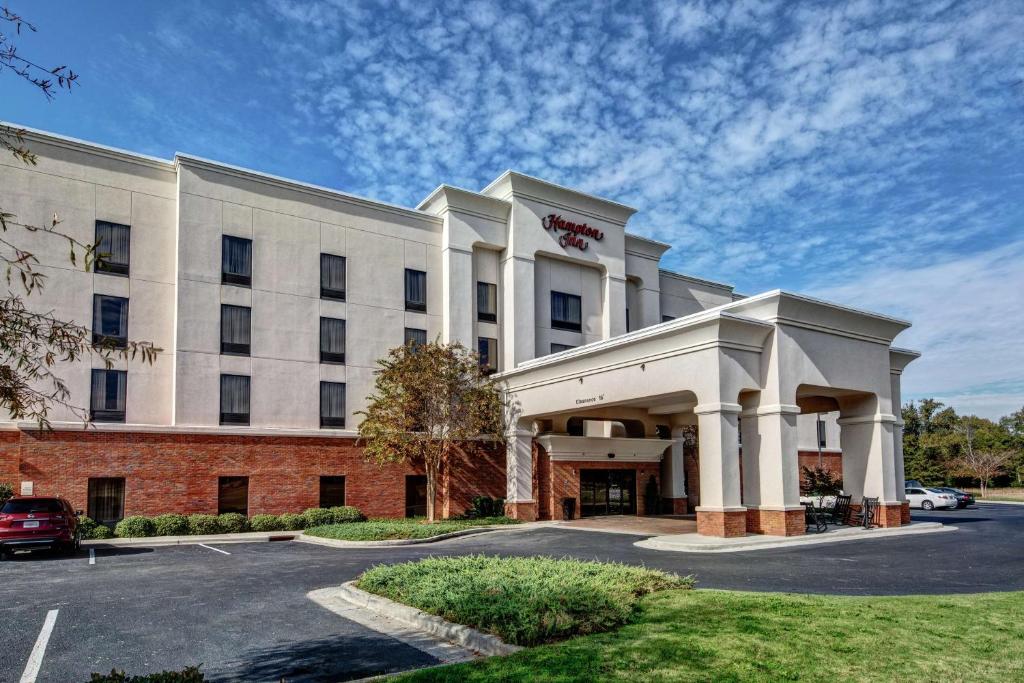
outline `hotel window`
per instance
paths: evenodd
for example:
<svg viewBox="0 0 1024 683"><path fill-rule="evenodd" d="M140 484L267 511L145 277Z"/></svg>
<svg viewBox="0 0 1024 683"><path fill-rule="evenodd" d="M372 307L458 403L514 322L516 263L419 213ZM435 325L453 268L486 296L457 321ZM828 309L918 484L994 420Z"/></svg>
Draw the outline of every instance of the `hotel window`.
<svg viewBox="0 0 1024 683"><path fill-rule="evenodd" d="M233 236L223 235L222 240L222 283L247 287L251 287L252 263L252 240Z"/></svg>
<svg viewBox="0 0 1024 683"><path fill-rule="evenodd" d="M581 332L581 322L581 297L556 291L551 291L551 328Z"/></svg>
<svg viewBox="0 0 1024 683"><path fill-rule="evenodd" d="M480 337L478 340L478 348L479 362L481 369L484 374L490 374L496 372L498 368L497 349L497 339Z"/></svg>
<svg viewBox="0 0 1024 683"><path fill-rule="evenodd" d="M220 378L220 425L248 425L250 421L250 377L238 375L222 374Z"/></svg>
<svg viewBox="0 0 1024 683"><path fill-rule="evenodd" d="M218 514L237 513L244 515L248 515L248 477L240 476L220 476L218 480Z"/></svg>
<svg viewBox="0 0 1024 683"><path fill-rule="evenodd" d="M627 307L625 310L625 320L626 332L629 332L631 330L630 323L630 309Z"/></svg>
<svg viewBox="0 0 1024 683"><path fill-rule="evenodd" d="M345 360L346 334L346 324L344 319L320 317L320 362L343 364Z"/></svg>
<svg viewBox="0 0 1024 683"><path fill-rule="evenodd" d="M427 308L427 276L426 272L409 269L405 269L405 306L406 310L426 312Z"/></svg>
<svg viewBox="0 0 1024 683"><path fill-rule="evenodd" d="M92 339L94 345L117 348L125 348L127 344L128 310L128 298L102 295L94 295Z"/></svg>
<svg viewBox="0 0 1024 683"><path fill-rule="evenodd" d="M96 257L93 266L94 272L121 275L129 275L130 251L130 226L101 221L96 221L95 226Z"/></svg>
<svg viewBox="0 0 1024 683"><path fill-rule="evenodd" d="M818 444L820 448L827 448L826 423L822 420L821 420L819 415L816 423L817 429Z"/></svg>
<svg viewBox="0 0 1024 683"><path fill-rule="evenodd" d="M345 476L320 476L320 485L319 508L325 508L337 507L345 505Z"/></svg>
<svg viewBox="0 0 1024 683"><path fill-rule="evenodd" d="M249 307L221 304L221 353L228 355L241 355L246 356L250 355L251 341L251 311Z"/></svg>
<svg viewBox="0 0 1024 683"><path fill-rule="evenodd" d="M552 343L550 346L550 353L552 354L561 352L576 348L576 346L556 343Z"/></svg>
<svg viewBox="0 0 1024 683"><path fill-rule="evenodd" d="M321 381L320 386L320 428L345 428L345 390L346 386L344 383L328 382Z"/></svg>
<svg viewBox="0 0 1024 683"><path fill-rule="evenodd" d="M90 418L95 422L125 422L125 416L127 371L117 370L93 369L91 376Z"/></svg>
<svg viewBox="0 0 1024 683"><path fill-rule="evenodd" d="M411 344L415 346L425 345L427 342L427 331L422 329L412 328L405 328L405 345Z"/></svg>
<svg viewBox="0 0 1024 683"><path fill-rule="evenodd" d="M116 524L123 518L125 489L125 478L109 477L88 478L87 516L99 524L110 525Z"/></svg>
<svg viewBox="0 0 1024 683"><path fill-rule="evenodd" d="M477 320L485 322L497 322L497 289L495 284L477 282Z"/></svg>
<svg viewBox="0 0 1024 683"><path fill-rule="evenodd" d="M320 258L320 298L344 301L346 297L346 261L345 257L321 253Z"/></svg>

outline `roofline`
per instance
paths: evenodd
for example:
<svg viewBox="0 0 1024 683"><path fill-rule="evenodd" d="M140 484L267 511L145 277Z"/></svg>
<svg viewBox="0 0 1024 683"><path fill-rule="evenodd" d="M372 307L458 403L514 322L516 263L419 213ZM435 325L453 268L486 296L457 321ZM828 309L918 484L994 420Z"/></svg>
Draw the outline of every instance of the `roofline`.
<svg viewBox="0 0 1024 683"><path fill-rule="evenodd" d="M185 153L177 152L174 158L176 167L183 161L238 176L323 196L330 199L341 200L373 208L382 209L439 224L442 220L436 215L410 208L341 191L331 188L258 171Z"/></svg>
<svg viewBox="0 0 1024 683"><path fill-rule="evenodd" d="M672 248L671 244L645 237L635 233L627 232L625 234L627 238L635 239L665 248L667 250Z"/></svg>
<svg viewBox="0 0 1024 683"><path fill-rule="evenodd" d="M422 200L416 206L417 211L425 212L423 208L441 195L448 192L461 193L471 196L475 199L479 199L494 205L501 205L505 212L509 211L510 206L509 202L490 195L486 195L476 191L471 190L445 183L441 183Z"/></svg>
<svg viewBox="0 0 1024 683"><path fill-rule="evenodd" d="M659 268L659 274L663 274L667 276L685 280L701 284L709 285L729 290L730 292L734 290L734 286L733 285L721 282L684 274L665 269Z"/></svg>
<svg viewBox="0 0 1024 683"><path fill-rule="evenodd" d="M755 301L775 295L781 295L800 300L855 314L884 320L909 327L913 324L909 321L884 314L844 305L806 295L794 293L779 289L775 289L764 293L736 301L731 305L738 305Z"/></svg>
<svg viewBox="0 0 1024 683"><path fill-rule="evenodd" d="M559 190L586 197L596 201L612 205L629 212L632 214L638 212L635 208L616 201L595 195L549 181L524 173L508 169L482 189L480 193L485 193L507 177L512 176L518 176Z"/></svg>
<svg viewBox="0 0 1024 683"><path fill-rule="evenodd" d="M95 153L122 161L156 167L162 170L173 171L175 163L171 160L122 149L34 128L3 120L0 120L0 125L16 131L22 131L31 137L40 138L44 142L68 148Z"/></svg>

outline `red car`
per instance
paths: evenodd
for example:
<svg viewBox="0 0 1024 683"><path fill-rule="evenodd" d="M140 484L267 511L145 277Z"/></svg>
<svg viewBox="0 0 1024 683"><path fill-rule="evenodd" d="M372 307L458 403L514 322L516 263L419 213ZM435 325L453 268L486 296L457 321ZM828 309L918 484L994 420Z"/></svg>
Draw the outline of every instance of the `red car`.
<svg viewBox="0 0 1024 683"><path fill-rule="evenodd" d="M66 499L51 497L16 497L8 500L0 507L0 555L19 549L27 550L42 548L51 548L69 555L73 554L79 549L81 540L78 524L78 516L81 512L76 512Z"/></svg>

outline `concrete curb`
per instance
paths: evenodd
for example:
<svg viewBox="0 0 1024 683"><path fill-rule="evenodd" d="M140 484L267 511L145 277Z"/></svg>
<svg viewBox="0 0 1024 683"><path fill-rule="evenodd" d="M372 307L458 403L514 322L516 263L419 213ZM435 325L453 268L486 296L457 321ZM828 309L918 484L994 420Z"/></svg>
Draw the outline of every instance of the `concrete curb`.
<svg viewBox="0 0 1024 683"><path fill-rule="evenodd" d="M857 528L848 528L824 534L814 534L792 537L750 536L732 539L718 539L699 537L696 533L677 536L659 536L636 542L634 546L661 551L699 553L719 553L742 552L766 549L782 549L852 541L881 540L903 536L956 531L957 527L934 522L921 522L905 527L866 530Z"/></svg>
<svg viewBox="0 0 1024 683"><path fill-rule="evenodd" d="M1024 501L1009 501L997 500L977 499L975 504L986 504L1009 505L1024 505Z"/></svg>
<svg viewBox="0 0 1024 683"><path fill-rule="evenodd" d="M427 544L465 536L491 532L512 531L519 531L537 528L534 524L515 524L511 525L480 527L465 529L420 539L394 539L370 541L351 541L311 536L303 533L294 540L301 542L339 548L359 548L388 547Z"/></svg>
<svg viewBox="0 0 1024 683"><path fill-rule="evenodd" d="M148 547L205 544L224 544L278 541L289 541L297 539L302 532L296 531L280 531L278 532L249 532L229 534L200 535L190 536L162 536L130 538L95 539L82 541L83 546L140 547Z"/></svg>
<svg viewBox="0 0 1024 683"><path fill-rule="evenodd" d="M441 639L454 643L474 652L487 656L496 656L512 654L523 649L523 647L506 643L497 637L460 624L456 624L417 609L359 589L351 582L347 582L331 590L332 594L358 606L390 619L398 620Z"/></svg>

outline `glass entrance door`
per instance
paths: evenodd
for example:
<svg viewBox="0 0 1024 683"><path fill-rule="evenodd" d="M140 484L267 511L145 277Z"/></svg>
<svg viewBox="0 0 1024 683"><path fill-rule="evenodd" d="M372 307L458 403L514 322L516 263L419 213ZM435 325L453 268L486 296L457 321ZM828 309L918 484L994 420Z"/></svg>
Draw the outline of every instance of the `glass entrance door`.
<svg viewBox="0 0 1024 683"><path fill-rule="evenodd" d="M623 515L636 513L636 470L580 470L581 488L581 506L580 513L582 517L606 515Z"/></svg>

